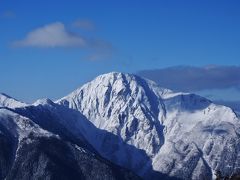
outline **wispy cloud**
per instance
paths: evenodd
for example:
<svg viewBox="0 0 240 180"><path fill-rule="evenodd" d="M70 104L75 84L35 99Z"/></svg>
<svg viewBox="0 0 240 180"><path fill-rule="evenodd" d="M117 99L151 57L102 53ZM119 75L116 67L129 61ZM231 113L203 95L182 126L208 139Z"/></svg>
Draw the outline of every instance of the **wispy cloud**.
<svg viewBox="0 0 240 180"><path fill-rule="evenodd" d="M81 19L77 20L76 21L72 23L73 27L86 30L94 30L95 29L95 25L92 21L88 20L84 20Z"/></svg>
<svg viewBox="0 0 240 180"><path fill-rule="evenodd" d="M67 30L64 24L60 22L56 22L56 23L49 24L42 27L36 29L28 33L26 37L24 39L13 42L13 46L18 47L39 47L43 48L60 47L83 47L87 45L87 43L84 37L75 34L68 31Z"/></svg>
<svg viewBox="0 0 240 180"><path fill-rule="evenodd" d="M138 72L138 74L154 81L157 82L160 86L169 88L174 90L187 91L198 91L210 89L216 89L233 88L240 89L240 66L212 66L200 67L180 66L177 67L173 67L161 69L149 70L145 70Z"/></svg>

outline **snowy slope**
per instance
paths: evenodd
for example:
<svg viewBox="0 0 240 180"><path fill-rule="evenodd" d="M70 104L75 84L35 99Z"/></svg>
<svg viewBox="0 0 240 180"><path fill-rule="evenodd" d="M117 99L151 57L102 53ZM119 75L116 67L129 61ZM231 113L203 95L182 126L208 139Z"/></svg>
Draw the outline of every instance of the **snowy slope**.
<svg viewBox="0 0 240 180"><path fill-rule="evenodd" d="M0 94L0 107L4 107L13 108L26 106L28 104L18 101L15 99L5 94L1 93Z"/></svg>
<svg viewBox="0 0 240 180"><path fill-rule="evenodd" d="M89 151L88 147L82 139L78 139L77 134L75 142L68 136L63 137L61 133L58 134L55 129L60 124L51 117L55 117L54 103L49 100L41 101L44 105L28 106L13 109L1 107L0 112L0 180L4 179L8 180L23 179L46 179L53 180L58 179L67 180L71 179L72 180L84 179L88 180L97 179L110 179L108 180L119 179L136 180L140 178L131 172L107 161L93 151ZM53 112L49 111L49 107L44 106L51 106ZM53 121L48 124L44 125L48 120ZM61 131L65 130L63 126Z"/></svg>
<svg viewBox="0 0 240 180"><path fill-rule="evenodd" d="M80 112L98 128L116 135L117 138L109 138L107 133L103 133L99 135L97 140L86 133L85 137L93 147L97 149L101 155L109 159L118 164L129 168L147 179L151 176L156 177L153 173L155 171L175 177L186 179L210 179L214 176L214 172L218 170L224 175L228 175L235 174L240 172L240 146L239 142L240 126L239 119L231 109L224 106L215 105L210 101L197 95L185 93L175 93L170 90L162 88L153 82L130 74L116 73L108 73L100 76L75 91L69 95L57 101L57 103L76 110Z"/></svg>
<svg viewBox="0 0 240 180"><path fill-rule="evenodd" d="M47 136L45 137L53 136L53 134L49 132L44 130L34 123L29 119L13 112L9 110L2 108L4 109L0 109L0 125L6 129L11 135L17 139L19 143L25 138L27 138L30 134L38 136Z"/></svg>

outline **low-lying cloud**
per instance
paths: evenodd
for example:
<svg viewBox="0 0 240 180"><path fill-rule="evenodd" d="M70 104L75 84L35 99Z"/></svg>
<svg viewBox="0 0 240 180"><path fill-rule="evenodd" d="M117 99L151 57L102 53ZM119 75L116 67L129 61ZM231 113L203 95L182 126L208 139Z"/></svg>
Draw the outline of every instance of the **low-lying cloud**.
<svg viewBox="0 0 240 180"><path fill-rule="evenodd" d="M210 66L202 67L180 66L175 67L171 67L162 69L148 70L143 70L136 73L144 77L152 80L158 83L160 86L180 91L189 91L191 92L204 90L215 89L235 88L240 89L240 66Z"/></svg>

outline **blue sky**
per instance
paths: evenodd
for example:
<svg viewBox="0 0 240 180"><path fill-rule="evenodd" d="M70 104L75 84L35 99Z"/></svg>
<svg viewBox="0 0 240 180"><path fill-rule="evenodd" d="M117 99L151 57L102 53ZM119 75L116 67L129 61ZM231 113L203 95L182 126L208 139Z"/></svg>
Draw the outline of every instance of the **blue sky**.
<svg viewBox="0 0 240 180"><path fill-rule="evenodd" d="M23 0L0 0L0 78L0 91L25 101L31 102L39 98L49 97L53 99L60 98L96 76L100 74L112 71L118 71L134 73L144 70L163 69L173 66L204 67L211 65L224 66L239 66L240 52L240 10L240 1L236 0L227 1L219 0L155 0L150 1L142 0L123 0L119 1L105 0L100 1L96 0L83 1L75 0L48 1L44 0L39 1ZM233 92L239 95L238 89L233 86L223 87L228 89L222 94L227 98L233 99L227 92ZM220 96L222 89L210 89ZM208 93L207 86L203 93Z"/></svg>

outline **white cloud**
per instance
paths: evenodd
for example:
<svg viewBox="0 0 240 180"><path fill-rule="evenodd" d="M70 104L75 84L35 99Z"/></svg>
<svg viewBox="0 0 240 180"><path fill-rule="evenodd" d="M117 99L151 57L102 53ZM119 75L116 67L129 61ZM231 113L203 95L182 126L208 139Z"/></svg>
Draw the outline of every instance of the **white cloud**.
<svg viewBox="0 0 240 180"><path fill-rule="evenodd" d="M26 37L24 39L17 41L16 41L12 44L16 47L39 47L43 48L60 47L85 47L87 43L85 39L84 38L80 36L67 31L63 23L59 22L49 24L42 27L36 29L28 33Z"/></svg>

